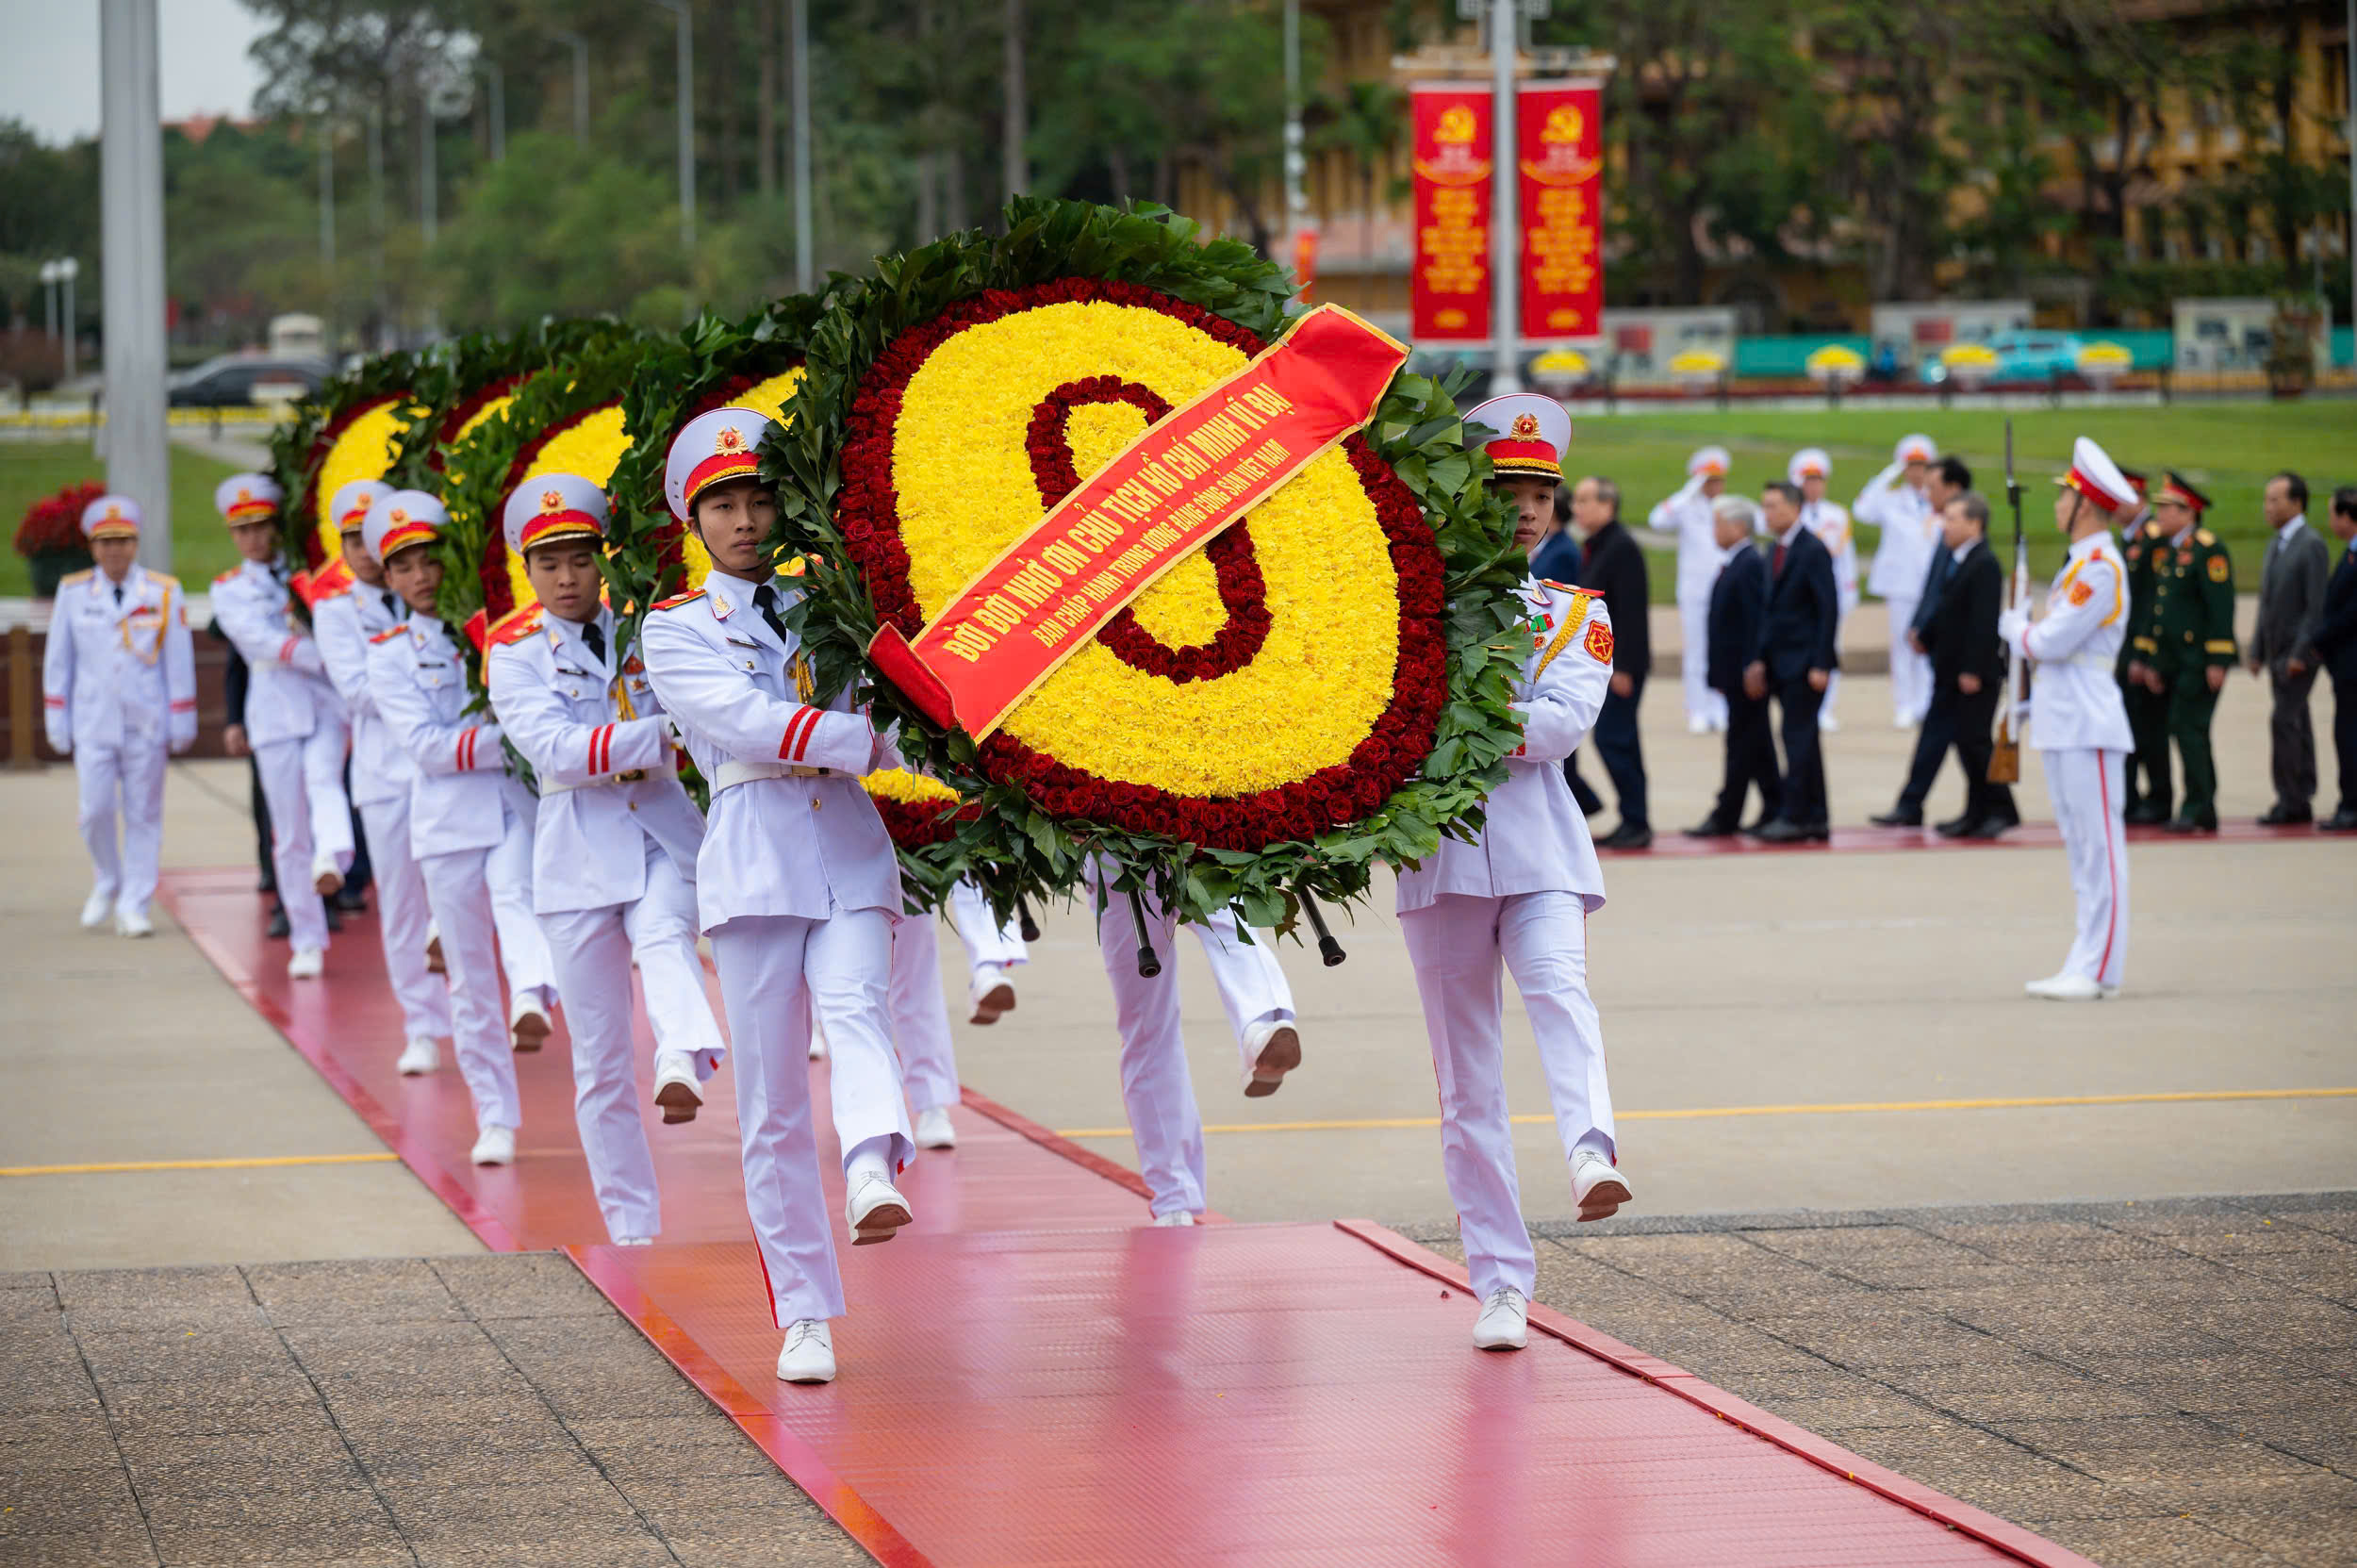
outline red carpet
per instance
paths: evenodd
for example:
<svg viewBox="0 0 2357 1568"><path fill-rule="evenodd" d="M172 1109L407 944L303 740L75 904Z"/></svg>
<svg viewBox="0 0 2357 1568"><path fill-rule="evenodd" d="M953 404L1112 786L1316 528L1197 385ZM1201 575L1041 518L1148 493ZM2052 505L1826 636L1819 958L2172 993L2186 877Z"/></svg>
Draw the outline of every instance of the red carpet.
<svg viewBox="0 0 2357 1568"><path fill-rule="evenodd" d="M2001 848L2059 850L2062 839L2052 821L2025 824L1990 842L1942 838L1930 828L1835 827L1829 843L1766 844L1745 837L1693 838L1677 830L1656 830L1654 844L1642 850L1603 850L1630 856L1854 852L1890 852L1929 850L1955 852ZM2159 827L2130 827L2125 834L2131 844L2202 843L2223 841L2242 843L2299 840L2329 843L2349 841L2316 832L2313 826L2262 827L2249 818L2224 822L2217 833L2178 835Z"/></svg>
<svg viewBox="0 0 2357 1568"><path fill-rule="evenodd" d="M906 1181L918 1222L889 1246L840 1250L852 1315L834 1326L842 1380L823 1389L787 1388L770 1375L777 1348L744 1215L726 1070L697 1124L667 1130L650 1117L666 1199L663 1246L604 1246L571 1120L565 1035L519 1062L526 1117L517 1166L480 1172L467 1163L472 1119L454 1069L406 1081L391 1071L401 1033L369 919L348 921L321 982L289 983L247 870L168 874L162 900L213 963L490 1246L564 1247L618 1308L871 1552L887 1564L1532 1561L1633 1565L2036 1563L2088 1568L2085 1560L1840 1451L1670 1366L1540 1308L1526 1353L1486 1357L1466 1344L1473 1307L1460 1272L1386 1230L1361 1223L1148 1228L1133 1177L969 1092L955 1153L920 1155Z"/></svg>

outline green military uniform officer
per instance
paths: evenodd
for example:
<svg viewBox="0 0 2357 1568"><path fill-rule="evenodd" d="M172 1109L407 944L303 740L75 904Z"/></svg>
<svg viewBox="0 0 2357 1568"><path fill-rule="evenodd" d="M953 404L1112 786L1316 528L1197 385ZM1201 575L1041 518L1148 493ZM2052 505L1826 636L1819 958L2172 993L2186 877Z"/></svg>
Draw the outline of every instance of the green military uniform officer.
<svg viewBox="0 0 2357 1568"><path fill-rule="evenodd" d="M2151 692L2146 684L2130 671L2142 658L2133 640L2148 620L2153 598L2158 556L2165 553L2161 531L2150 505L2147 475L2123 468L2120 472L2134 487L2140 502L2132 517L2121 528L2118 539L2129 597L2124 636L2117 658L2116 671L2135 748L2126 760L2124 770L2124 818L2128 823L2156 825L2169 819L2173 800L2172 774L2167 752L2166 699Z"/></svg>
<svg viewBox="0 0 2357 1568"><path fill-rule="evenodd" d="M2231 561L2223 543L2198 523L2210 500L2178 474L2169 470L2153 504L2162 536L2151 542L2153 580L2150 608L2130 642L2136 658L2130 674L2166 702L2167 737L2175 742L2184 770L2184 795L2179 813L2165 825L2175 833L2217 830L2216 778L2209 731L2217 695L2238 654L2233 631L2233 591Z"/></svg>

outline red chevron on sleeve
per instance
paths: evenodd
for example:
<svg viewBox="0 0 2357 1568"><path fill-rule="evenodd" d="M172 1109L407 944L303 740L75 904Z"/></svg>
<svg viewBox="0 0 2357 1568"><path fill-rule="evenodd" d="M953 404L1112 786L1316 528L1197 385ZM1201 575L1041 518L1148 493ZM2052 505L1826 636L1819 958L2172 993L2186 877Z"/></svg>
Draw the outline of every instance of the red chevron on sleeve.
<svg viewBox="0 0 2357 1568"><path fill-rule="evenodd" d="M587 770L592 776L601 775L610 770L611 734L614 726L609 723L592 732L588 748Z"/></svg>
<svg viewBox="0 0 2357 1568"><path fill-rule="evenodd" d="M798 760L802 754L818 716L816 710L804 706L798 709L786 726L779 752L781 760L791 762Z"/></svg>
<svg viewBox="0 0 2357 1568"><path fill-rule="evenodd" d="M283 664L288 663L299 641L299 637L289 636L284 642L276 656L276 662Z"/></svg>

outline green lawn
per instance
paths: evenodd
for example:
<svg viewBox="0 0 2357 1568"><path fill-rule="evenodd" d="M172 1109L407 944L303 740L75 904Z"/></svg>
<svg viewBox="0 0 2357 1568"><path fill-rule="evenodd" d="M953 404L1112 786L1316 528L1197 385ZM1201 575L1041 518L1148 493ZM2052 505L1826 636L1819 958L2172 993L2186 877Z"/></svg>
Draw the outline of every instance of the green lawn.
<svg viewBox="0 0 2357 1568"><path fill-rule="evenodd" d="M2040 410L2013 414L2018 472L2025 487L2024 514L2034 572L2049 575L2064 548L2051 520L2052 479L2067 470L2073 437L2083 434L2100 441L2117 461L2156 477L2162 468L2176 468L2214 500L2205 524L2230 543L2240 589L2252 592L2266 529L2259 508L2265 481L2285 468L2299 472L2310 486L2310 518L2321 529L2332 487L2357 480L2357 403L2310 400L2284 404L2184 404L2165 407ZM1886 462L1900 437L1919 430L1965 459L1996 512L1995 532L2001 547L2009 549L2011 526L2003 493L2003 413L1984 410L1752 411L1739 404L1728 411L1647 411L1576 418L1566 474L1600 471L1621 483L1626 520L1640 524L1654 503L1684 483L1684 462L1693 447L1713 442L1728 447L1736 467L1730 488L1755 497L1762 481L1782 477L1790 453L1806 445L1823 446L1836 462L1829 495L1845 506ZM1671 556L1655 555L1652 586L1656 602L1672 597ZM1861 553L1870 548L1877 530L1860 528Z"/></svg>
<svg viewBox="0 0 2357 1568"><path fill-rule="evenodd" d="M216 575L234 565L238 557L213 504L213 491L219 481L239 470L234 465L174 445L171 451L174 573L193 592L203 592ZM83 441L41 442L0 440L0 522L10 537L28 507L50 493L80 480L105 482L106 467ZM23 597L30 592L29 565L11 549L0 547L0 597Z"/></svg>

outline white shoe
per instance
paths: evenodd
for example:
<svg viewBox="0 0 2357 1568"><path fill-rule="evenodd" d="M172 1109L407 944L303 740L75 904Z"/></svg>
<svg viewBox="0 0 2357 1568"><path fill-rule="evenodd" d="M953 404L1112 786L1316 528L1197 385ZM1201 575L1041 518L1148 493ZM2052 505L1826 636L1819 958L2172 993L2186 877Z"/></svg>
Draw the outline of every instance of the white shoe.
<svg viewBox="0 0 2357 1568"><path fill-rule="evenodd" d="M487 1166L513 1164L516 1151L516 1130L490 1124L482 1128L470 1153L470 1160L475 1164Z"/></svg>
<svg viewBox="0 0 2357 1568"><path fill-rule="evenodd" d="M2028 982L2024 986L2025 994L2036 999L2056 1001L2092 1001L2105 999L2117 994L2118 986L2106 986L2082 975L2063 973Z"/></svg>
<svg viewBox="0 0 2357 1568"><path fill-rule="evenodd" d="M1527 1302L1520 1291L1511 1286L1500 1286L1490 1294L1477 1316L1473 1337L1475 1347L1486 1350L1519 1350L1525 1347L1527 1341Z"/></svg>
<svg viewBox="0 0 2357 1568"><path fill-rule="evenodd" d="M653 1237L625 1237L614 1239L614 1246L629 1247L640 1247L653 1246Z"/></svg>
<svg viewBox="0 0 2357 1568"><path fill-rule="evenodd" d="M1915 722L1910 717L1904 715L1894 715L1892 724L1893 730L1905 731L1915 727Z"/></svg>
<svg viewBox="0 0 2357 1568"><path fill-rule="evenodd" d="M299 949L294 951L288 964L287 972L290 979L317 979L323 973L323 952L316 949Z"/></svg>
<svg viewBox="0 0 2357 1568"><path fill-rule="evenodd" d="M536 1052L541 1049L552 1030L552 1026L536 992L528 989L517 995L511 1005L511 1029L515 1051L519 1053Z"/></svg>
<svg viewBox="0 0 2357 1568"><path fill-rule="evenodd" d="M1838 720L1834 717L1821 714L1820 720L1820 728L1821 733L1839 733L1840 727Z"/></svg>
<svg viewBox="0 0 2357 1568"><path fill-rule="evenodd" d="M1246 1098L1264 1098L1277 1092L1287 1073L1298 1067L1303 1057L1296 1025L1288 1019L1264 1019L1247 1028L1244 1051L1253 1063L1244 1074L1244 1092Z"/></svg>
<svg viewBox="0 0 2357 1568"><path fill-rule="evenodd" d="M397 1072L403 1076L418 1076L434 1072L438 1066L438 1044L433 1037L410 1037L397 1062Z"/></svg>
<svg viewBox="0 0 2357 1568"><path fill-rule="evenodd" d="M672 1125L693 1121L702 1103L692 1056L685 1052L659 1052L655 1060L656 1079L655 1103L662 1109L664 1124Z"/></svg>
<svg viewBox="0 0 2357 1568"><path fill-rule="evenodd" d="M87 930L98 930L106 925L114 907L114 895L108 892L93 891L86 900L80 915L80 925Z"/></svg>
<svg viewBox="0 0 2357 1568"><path fill-rule="evenodd" d="M1706 715L1695 714L1689 717L1687 723L1688 733L1692 735L1701 735L1710 733L1712 726L1712 721Z"/></svg>
<svg viewBox="0 0 2357 1568"><path fill-rule="evenodd" d="M1592 1149L1576 1150L1572 1163L1574 1195L1579 1207L1578 1218L1582 1223L1609 1217L1620 1206L1633 1201L1632 1189L1611 1163Z"/></svg>
<svg viewBox="0 0 2357 1568"><path fill-rule="evenodd" d="M913 1213L908 1203L887 1177L871 1170L849 1178L849 1190L847 1195L847 1222L853 1234L853 1246L871 1245L891 1240L898 1229L912 1222Z"/></svg>
<svg viewBox="0 0 2357 1568"><path fill-rule="evenodd" d="M993 1025L1002 1014L1013 1010L1017 1006L1015 991L998 965L983 963L974 966L969 981L969 996L972 1009L969 1021L978 1026Z"/></svg>
<svg viewBox="0 0 2357 1568"><path fill-rule="evenodd" d="M945 1107L936 1107L920 1112L915 1122L914 1140L918 1147L928 1149L951 1149L956 1146L956 1136L948 1110Z"/></svg>
<svg viewBox="0 0 2357 1568"><path fill-rule="evenodd" d="M776 1365L777 1379L793 1383L816 1384L833 1381L837 1372L828 1323L818 1319L803 1319L791 1324Z"/></svg>
<svg viewBox="0 0 2357 1568"><path fill-rule="evenodd" d="M124 937L140 938L151 936L155 931L146 910L119 910L115 916L115 931Z"/></svg>
<svg viewBox="0 0 2357 1568"><path fill-rule="evenodd" d="M1178 1211L1152 1216L1152 1225L1159 1228L1179 1228L1195 1226L1198 1222L1195 1214L1187 1211Z"/></svg>

